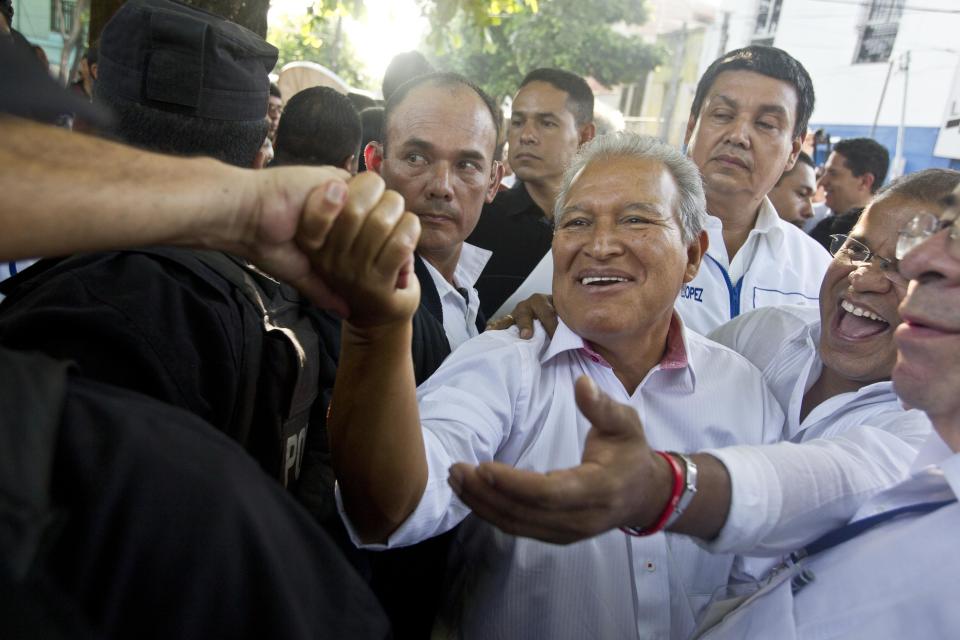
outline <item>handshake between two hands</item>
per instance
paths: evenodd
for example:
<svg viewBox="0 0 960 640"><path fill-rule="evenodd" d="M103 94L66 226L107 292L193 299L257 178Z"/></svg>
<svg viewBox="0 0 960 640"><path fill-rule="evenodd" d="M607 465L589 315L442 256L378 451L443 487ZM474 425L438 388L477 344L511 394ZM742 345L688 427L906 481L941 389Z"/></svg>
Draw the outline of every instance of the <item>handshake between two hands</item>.
<svg viewBox="0 0 960 640"><path fill-rule="evenodd" d="M345 172L329 168L311 169L296 167L258 172L266 181L259 184L253 224L242 225L250 230L241 252L258 266L296 287L316 305L336 312L358 329L408 321L419 305L419 285L413 273L413 256L420 234L419 218L404 209L404 200L398 193L386 189L383 180L376 174L367 172L352 178Z"/></svg>

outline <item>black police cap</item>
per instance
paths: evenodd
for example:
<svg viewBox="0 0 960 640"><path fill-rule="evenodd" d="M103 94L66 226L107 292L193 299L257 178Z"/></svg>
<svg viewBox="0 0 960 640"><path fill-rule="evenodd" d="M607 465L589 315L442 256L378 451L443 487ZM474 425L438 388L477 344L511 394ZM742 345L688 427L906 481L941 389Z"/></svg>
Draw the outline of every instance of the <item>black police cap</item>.
<svg viewBox="0 0 960 640"><path fill-rule="evenodd" d="M210 13L169 0L128 0L105 26L101 36L96 89L98 94L112 95L162 110L178 112L197 117L230 121L255 120L265 116L269 87L268 74L277 62L277 49L249 30Z"/></svg>

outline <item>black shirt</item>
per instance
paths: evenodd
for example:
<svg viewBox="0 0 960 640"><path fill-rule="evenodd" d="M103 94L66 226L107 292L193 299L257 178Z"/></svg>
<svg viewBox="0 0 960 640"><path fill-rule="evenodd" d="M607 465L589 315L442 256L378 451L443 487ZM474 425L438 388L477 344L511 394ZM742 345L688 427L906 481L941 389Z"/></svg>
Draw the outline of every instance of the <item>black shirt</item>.
<svg viewBox="0 0 960 640"><path fill-rule="evenodd" d="M500 306L518 289L551 247L553 232L552 220L547 218L530 196L523 183L518 181L511 189L499 193L492 203L485 205L476 228L466 242L493 251L492 255L476 284L482 312L490 319Z"/></svg>
<svg viewBox="0 0 960 640"><path fill-rule="evenodd" d="M329 538L276 482L269 480L239 446L190 413L135 393L69 374L66 366L39 355L0 350L0 426L0 494L17 498L0 501L0 522L7 523L0 534L0 577L41 609L74 612L68 627L93 627L101 638L245 639L387 638L389 625L374 597ZM0 618L0 636L7 638L16 620ZM11 576L6 567L30 567ZM43 619L26 622L46 631Z"/></svg>

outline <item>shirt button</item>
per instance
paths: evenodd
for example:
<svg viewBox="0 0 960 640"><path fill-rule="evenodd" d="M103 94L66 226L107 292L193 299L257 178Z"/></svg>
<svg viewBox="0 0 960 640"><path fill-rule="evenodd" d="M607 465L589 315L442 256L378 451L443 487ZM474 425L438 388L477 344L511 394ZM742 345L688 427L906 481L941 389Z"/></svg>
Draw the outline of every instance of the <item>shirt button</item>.
<svg viewBox="0 0 960 640"><path fill-rule="evenodd" d="M655 572L656 570L656 566L654 562L647 560L644 566L644 568L649 572Z"/></svg>

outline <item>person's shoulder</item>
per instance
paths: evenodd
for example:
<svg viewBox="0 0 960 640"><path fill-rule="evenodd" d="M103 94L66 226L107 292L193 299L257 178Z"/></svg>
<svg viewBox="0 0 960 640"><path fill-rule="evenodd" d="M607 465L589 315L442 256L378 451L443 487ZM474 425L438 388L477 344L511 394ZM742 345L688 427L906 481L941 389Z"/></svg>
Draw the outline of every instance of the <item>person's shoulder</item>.
<svg viewBox="0 0 960 640"><path fill-rule="evenodd" d="M747 311L719 326L708 334L709 339L731 347L730 336L747 334L750 339L779 341L801 329L819 322L819 307L812 305L772 305Z"/></svg>
<svg viewBox="0 0 960 640"><path fill-rule="evenodd" d="M793 260L797 256L803 256L808 259L824 264L828 263L830 259L830 254L822 245L809 235L796 226L783 220L779 220L777 223L783 235L784 242Z"/></svg>
<svg viewBox="0 0 960 640"><path fill-rule="evenodd" d="M514 326L504 330L488 330L469 340L459 347L454 353L466 355L488 357L492 359L502 358L514 353L516 357L533 358L539 358L549 347L551 339L538 320L535 324L534 336L529 339L520 338L518 328Z"/></svg>
<svg viewBox="0 0 960 640"><path fill-rule="evenodd" d="M710 370L709 378L723 383L736 385L745 378L755 378L758 382L763 378L760 371L751 361L736 350L691 330L685 330L685 339L689 354L696 366L701 369L707 366Z"/></svg>
<svg viewBox="0 0 960 640"><path fill-rule="evenodd" d="M717 342L737 352L761 370L765 370L770 363L777 359L787 341L819 322L819 307L812 305L780 305L759 308L745 313L721 325L708 334L709 339Z"/></svg>

